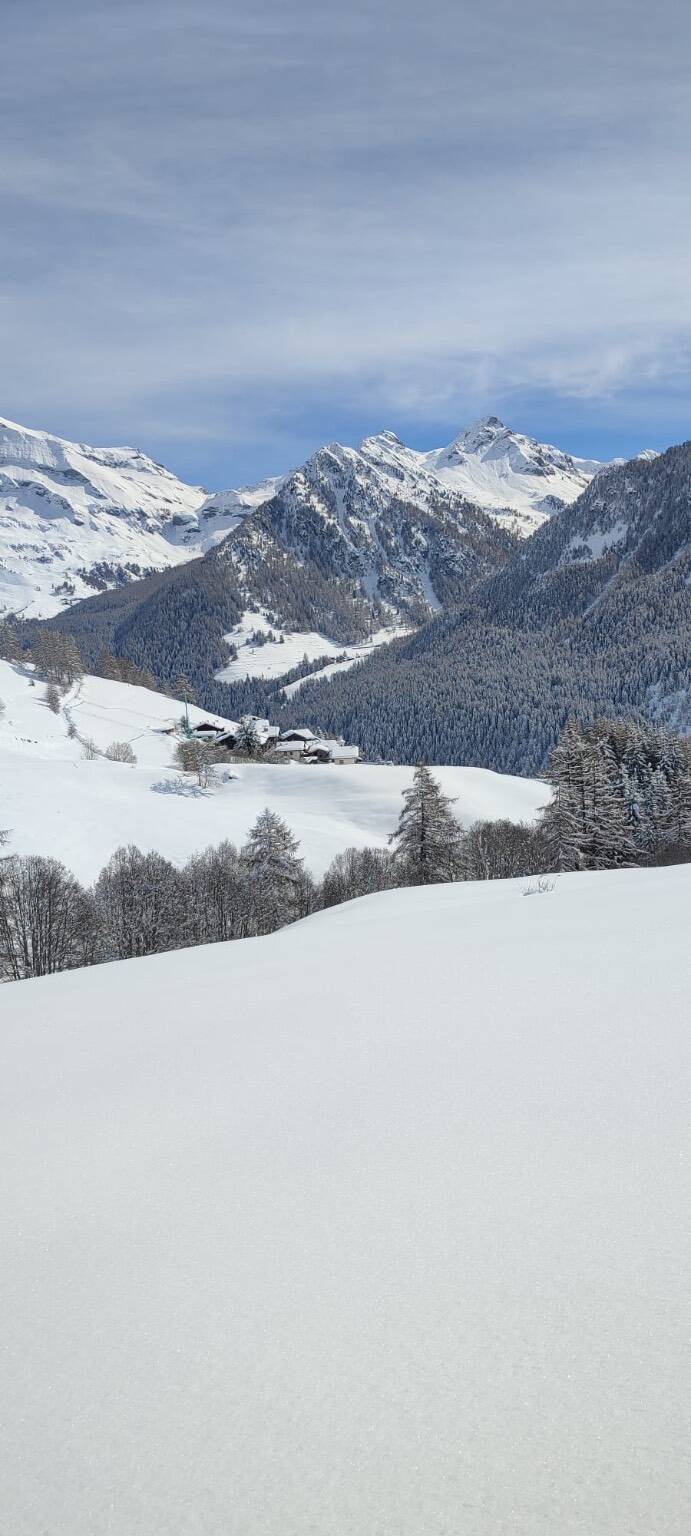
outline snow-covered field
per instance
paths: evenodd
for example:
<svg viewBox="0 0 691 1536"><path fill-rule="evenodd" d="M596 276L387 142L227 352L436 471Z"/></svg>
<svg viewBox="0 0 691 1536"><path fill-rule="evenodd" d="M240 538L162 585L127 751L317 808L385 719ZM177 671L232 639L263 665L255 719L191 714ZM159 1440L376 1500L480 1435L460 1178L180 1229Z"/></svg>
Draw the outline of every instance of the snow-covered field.
<svg viewBox="0 0 691 1536"><path fill-rule="evenodd" d="M344 659L331 661L310 676L324 678L351 667L358 661L366 659L375 648L407 632L404 628L394 626L374 632L367 642L357 645L339 645L317 632L286 631L273 624L262 614L246 611L239 623L225 638L237 648L237 657L216 674L218 679L229 683L249 677L278 678L302 663L305 658L311 662L324 657ZM299 679L284 688L285 697L293 697L307 679ZM259 632L277 637L258 645L252 643L252 637Z"/></svg>
<svg viewBox="0 0 691 1536"><path fill-rule="evenodd" d="M3 1418L2 1532L10 1536L498 1536L688 1536L691 1491L688 1359L691 1163L688 911L691 868L562 877L553 892L525 899L523 881L402 891L354 902L264 939L156 957L2 988L0 1033Z"/></svg>
<svg viewBox="0 0 691 1536"><path fill-rule="evenodd" d="M241 844L259 813L268 805L286 820L299 840L309 870L320 877L335 855L347 846L384 845L402 807L401 792L411 783L412 769L375 766L236 765L219 769L220 782L215 789L185 796L167 793L180 779L172 765L174 741L162 732L181 718L184 706L147 690L87 676L67 701L68 713L82 737L91 737L102 752L112 741L130 741L138 759L136 768L104 760L84 761L80 741L67 738L65 715L54 716L45 705L43 684L31 688L28 674L0 661L0 697L7 705L0 721L0 826L11 829L10 851L58 856L82 880L94 879L115 848L131 841L143 849L156 848L178 863L194 851L227 838ZM457 813L465 825L479 818L504 816L530 822L548 797L546 787L536 781L499 775L477 768L440 768L436 772L446 792L457 797ZM202 710L190 709L191 721L209 717Z"/></svg>

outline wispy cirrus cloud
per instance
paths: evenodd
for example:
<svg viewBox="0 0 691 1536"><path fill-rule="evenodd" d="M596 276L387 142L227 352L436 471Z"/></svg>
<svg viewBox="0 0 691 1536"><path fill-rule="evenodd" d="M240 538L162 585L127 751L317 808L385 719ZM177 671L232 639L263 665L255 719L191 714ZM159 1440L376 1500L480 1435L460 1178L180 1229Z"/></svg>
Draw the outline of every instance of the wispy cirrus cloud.
<svg viewBox="0 0 691 1536"><path fill-rule="evenodd" d="M690 201L691 113L686 77L691 18L670 0L592 3L490 0L480 12L448 0L355 2L346 13L313 0L179 4L28 0L5 16L0 193L0 312L7 413L81 437L128 437L198 473L204 450L215 483L285 466L321 435L346 435L360 424L404 426L418 441L490 406L512 411L518 424L546 432L550 420L570 420L585 435L608 411L614 434L645 430L646 414L679 436L691 377Z"/></svg>

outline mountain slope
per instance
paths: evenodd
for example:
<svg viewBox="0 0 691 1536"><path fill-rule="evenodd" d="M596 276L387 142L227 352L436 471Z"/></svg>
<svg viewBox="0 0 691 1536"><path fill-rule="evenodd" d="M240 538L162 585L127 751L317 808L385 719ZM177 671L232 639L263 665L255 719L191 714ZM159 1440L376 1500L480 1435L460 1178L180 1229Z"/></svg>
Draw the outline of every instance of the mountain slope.
<svg viewBox="0 0 691 1536"><path fill-rule="evenodd" d="M54 613L81 596L189 558L185 542L188 532L198 527L196 513L206 499L202 488L186 486L165 469L134 449L95 449L2 421L0 425L0 606L35 617Z"/></svg>
<svg viewBox="0 0 691 1536"><path fill-rule="evenodd" d="M691 444L685 444L654 458L642 458L599 475L573 505L536 532L499 574L473 591L457 613L438 617L409 639L396 642L351 671L322 684L306 682L290 719L302 710L321 729L348 735L356 727L368 754L398 761L473 762L505 772L538 772L569 715L645 712L681 731L691 731ZM410 699L424 700L424 708L411 712Z"/></svg>
<svg viewBox="0 0 691 1536"><path fill-rule="evenodd" d="M508 429L496 416L490 416L463 430L449 447L431 451L422 456L426 465L445 485L496 515L502 511L507 522L520 534L528 534L563 507L574 501L603 466L597 461L574 458L560 450Z"/></svg>
<svg viewBox="0 0 691 1536"><path fill-rule="evenodd" d="M553 893L526 901L520 881L393 891L326 912L271 937L77 971L3 987L0 1065L4 1298L0 1326L11 1404L4 1435L3 1513L11 1536L205 1532L205 1536L420 1536L424 1532L530 1536L687 1536L688 1405L679 1353L688 1325L689 992L688 933L691 868L562 877Z"/></svg>
<svg viewBox="0 0 691 1536"><path fill-rule="evenodd" d="M482 604L493 617L521 617L543 624L553 615L560 617L583 615L603 601L610 602L621 586L632 587L640 580L667 571L669 577L688 572L691 562L691 443L674 446L662 455L642 456L622 466L611 467L599 474L574 505L537 532L509 568L488 585Z"/></svg>
<svg viewBox="0 0 691 1536"><path fill-rule="evenodd" d="M252 487L207 496L203 489L186 485L164 467L133 448L92 448L0 419L0 608L30 617L49 617L84 597L186 561L212 547L275 491L281 479L271 479Z"/></svg>
<svg viewBox="0 0 691 1536"><path fill-rule="evenodd" d="M189 487L134 448L98 449L0 421L0 608L35 617L50 617L82 598L204 554L247 523L257 525L257 540L270 540L292 559L310 559L327 575L356 579L365 595L381 597L399 613L426 613L456 598L471 559L481 576L499 565L492 547L502 543L478 518L478 505L503 532L524 536L574 497L598 467L511 431L492 417L462 432L452 446L423 454L407 447L390 431L365 439L356 450L335 443L319 450L294 474L270 478L252 487L206 494L200 487Z"/></svg>
<svg viewBox="0 0 691 1536"><path fill-rule="evenodd" d="M418 478L395 470L399 458L397 442L389 433L367 441L357 450L332 444L312 456L302 468L287 478L274 496L222 543L213 557L218 563L231 562L249 576L258 555L265 561L286 559L319 572L325 579L353 583L364 598L386 604L392 618L410 617L418 622L457 599L469 584L500 568L512 553L516 539L494 519L425 473ZM265 605L276 607L270 592L262 598Z"/></svg>
<svg viewBox="0 0 691 1536"><path fill-rule="evenodd" d="M48 855L62 860L80 878L91 883L117 847L130 841L181 863L193 853L228 838L240 845L267 804L285 819L300 842L308 870L320 878L333 858L349 846L386 847L403 803L402 794L412 781L412 769L365 764L317 769L302 765L232 764L230 779L221 767L217 786L205 793L182 794L173 757L175 740L165 733L183 717L183 703L143 688L87 675L73 690L57 716L46 707L43 687L32 687L30 673L0 660L0 698L5 706L0 715L0 827L10 829L9 845L1 852ZM545 785L474 769L448 768L439 773L444 790L455 799L456 813L465 827L478 818L501 817L532 822L550 795ZM128 741L137 757L135 767L103 759L84 760L80 737L90 738L102 754L113 741ZM209 715L189 706L193 725ZM79 735L67 735L70 721Z"/></svg>

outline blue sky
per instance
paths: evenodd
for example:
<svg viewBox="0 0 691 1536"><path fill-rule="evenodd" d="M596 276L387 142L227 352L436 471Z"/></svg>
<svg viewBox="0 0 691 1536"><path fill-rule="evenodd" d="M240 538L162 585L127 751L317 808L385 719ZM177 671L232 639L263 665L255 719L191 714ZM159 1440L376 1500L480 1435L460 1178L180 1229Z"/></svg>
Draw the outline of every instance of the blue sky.
<svg viewBox="0 0 691 1536"><path fill-rule="evenodd" d="M291 467L326 439L353 440L388 426L419 448L447 441L469 420L488 413L576 452L604 457L691 437L691 94L688 88L691 6L645 0L486 0L482 7L452 0L352 0L348 7L315 0L117 0L24 0L3 12L3 90L0 108L0 319L4 381L0 414L86 441L135 443L185 476L215 488Z"/></svg>

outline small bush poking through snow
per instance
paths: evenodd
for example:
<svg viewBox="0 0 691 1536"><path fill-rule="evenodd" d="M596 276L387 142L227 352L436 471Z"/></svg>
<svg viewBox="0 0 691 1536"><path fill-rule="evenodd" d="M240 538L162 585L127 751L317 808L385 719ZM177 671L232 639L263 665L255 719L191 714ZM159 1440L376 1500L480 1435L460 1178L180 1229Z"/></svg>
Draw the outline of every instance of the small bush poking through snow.
<svg viewBox="0 0 691 1536"><path fill-rule="evenodd" d="M49 709L55 714L59 714L61 706L61 695L58 687L55 683L51 683L46 687L45 701Z"/></svg>
<svg viewBox="0 0 691 1536"><path fill-rule="evenodd" d="M96 744L92 738L83 738L82 743L82 755L84 759L91 761L95 759L99 755Z"/></svg>
<svg viewBox="0 0 691 1536"><path fill-rule="evenodd" d="M136 765L137 759L133 749L129 742L123 741L119 742L113 741L106 750L105 756L108 760L132 765Z"/></svg>

